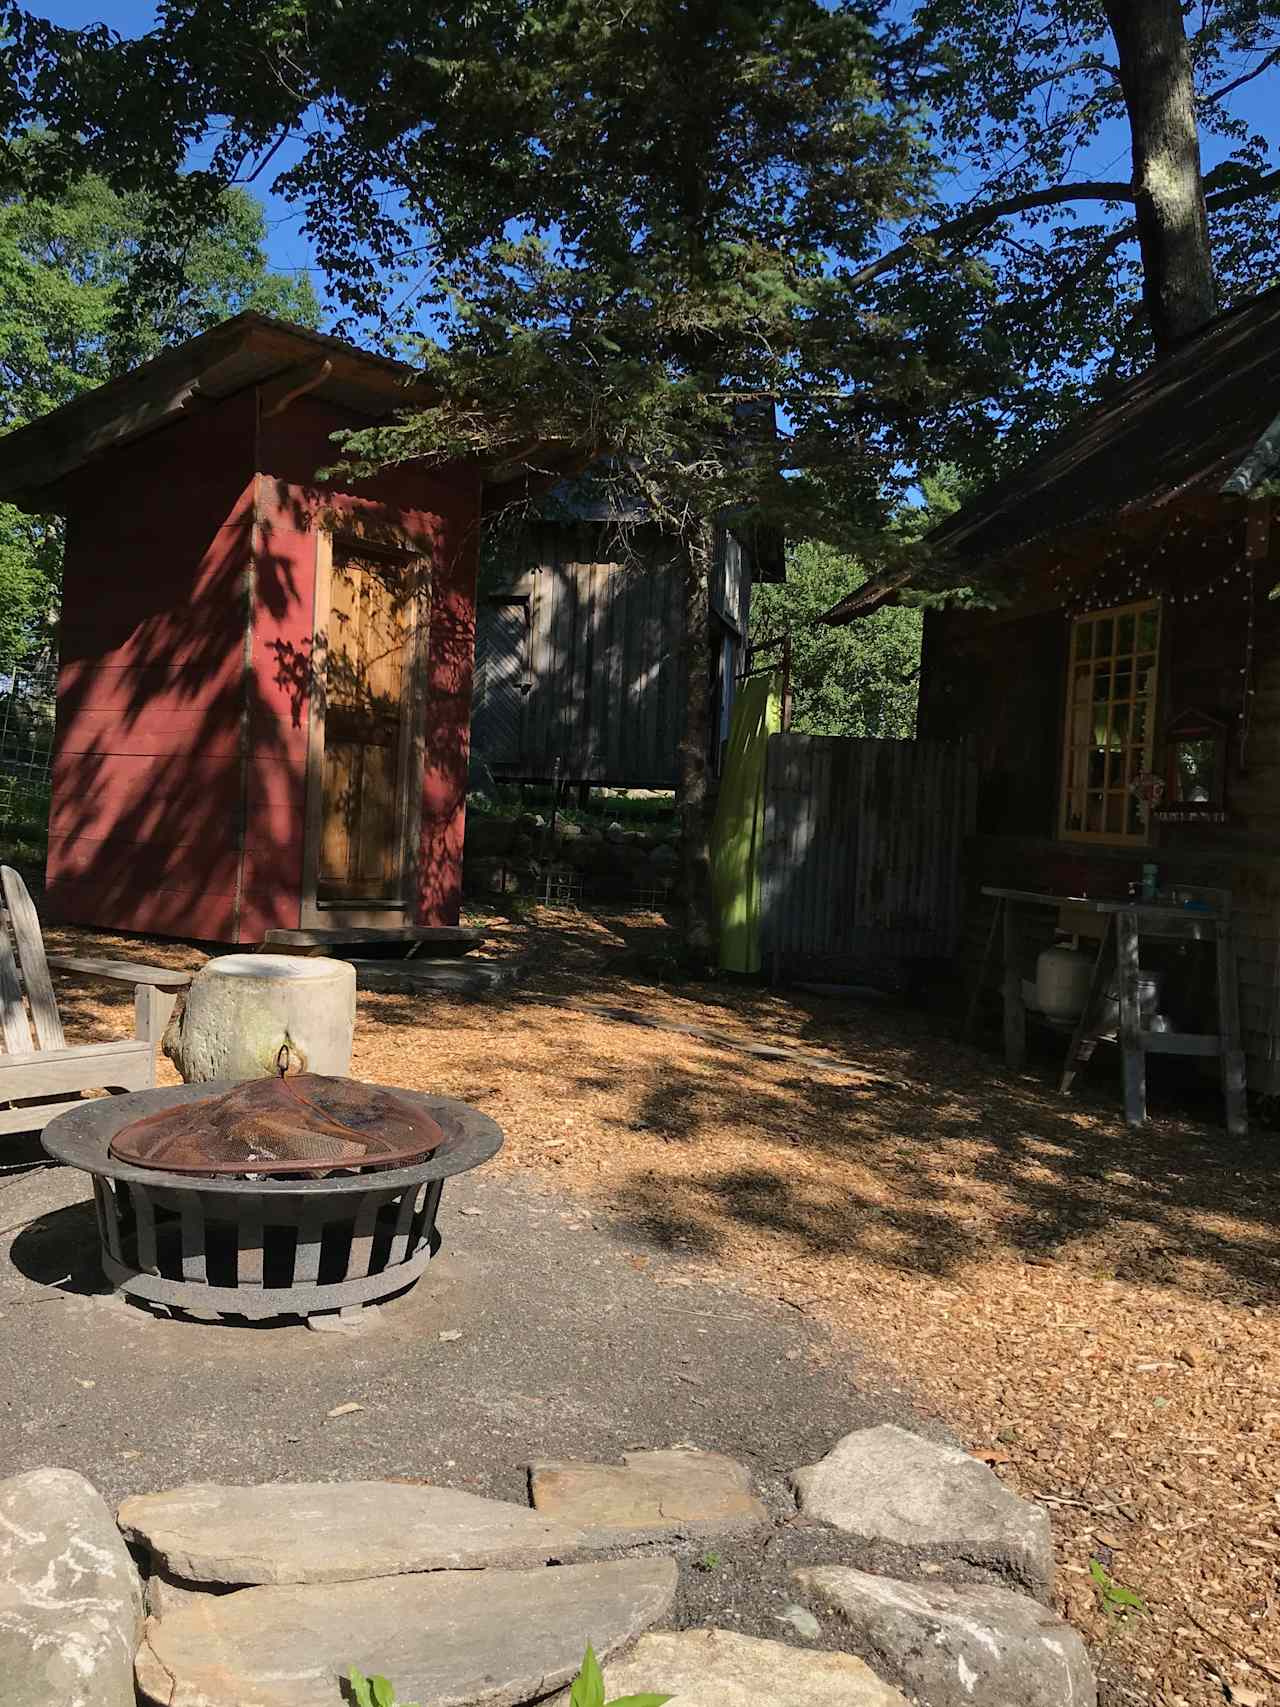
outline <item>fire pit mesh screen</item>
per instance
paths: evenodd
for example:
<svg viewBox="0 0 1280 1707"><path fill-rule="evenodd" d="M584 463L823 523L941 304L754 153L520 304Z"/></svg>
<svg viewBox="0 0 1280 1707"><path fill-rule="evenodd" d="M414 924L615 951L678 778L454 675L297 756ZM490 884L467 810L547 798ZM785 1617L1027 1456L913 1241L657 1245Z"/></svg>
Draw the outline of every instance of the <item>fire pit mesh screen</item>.
<svg viewBox="0 0 1280 1707"><path fill-rule="evenodd" d="M125 1126L111 1141L109 1153L119 1161L172 1173L210 1175L322 1175L334 1170L392 1168L417 1162L444 1142L441 1126L407 1097L338 1077L306 1074L249 1081L221 1094L160 1111Z"/></svg>

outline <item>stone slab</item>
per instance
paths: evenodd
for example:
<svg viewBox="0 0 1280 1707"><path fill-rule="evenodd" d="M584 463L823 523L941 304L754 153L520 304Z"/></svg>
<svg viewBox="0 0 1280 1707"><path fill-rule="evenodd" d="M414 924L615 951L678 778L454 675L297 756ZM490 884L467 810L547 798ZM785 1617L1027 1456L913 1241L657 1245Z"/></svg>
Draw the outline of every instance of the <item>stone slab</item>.
<svg viewBox="0 0 1280 1707"><path fill-rule="evenodd" d="M133 1656L142 1630L142 1587L136 1568L104 1502L90 1483L73 1471L51 1468L27 1472L0 1483L0 1697L8 1707L134 1707Z"/></svg>
<svg viewBox="0 0 1280 1707"><path fill-rule="evenodd" d="M334 1483L279 1483L253 1487L200 1484L128 1499L119 1507L118 1522L129 1540L147 1546L168 1575L187 1582L247 1585L336 1582L435 1570L539 1565L590 1549L593 1540L577 1527L522 1507L448 1488L385 1481Z"/></svg>
<svg viewBox="0 0 1280 1707"><path fill-rule="evenodd" d="M530 1466L530 1484L534 1507L548 1517L593 1529L647 1533L738 1531L769 1522L767 1510L755 1492L749 1471L740 1462L716 1453L672 1448L623 1454L623 1465L565 1461L543 1461Z"/></svg>
<svg viewBox="0 0 1280 1707"><path fill-rule="evenodd" d="M836 1616L847 1629L852 1644L878 1672L932 1707L1096 1707L1096 1686L1086 1648L1078 1633L1037 1601L996 1586L901 1582L839 1566L800 1569L792 1576L800 1595L810 1605Z"/></svg>
<svg viewBox="0 0 1280 1707"><path fill-rule="evenodd" d="M670 1694L669 1707L908 1707L904 1696L878 1678L862 1659L843 1653L789 1647L781 1642L753 1638L716 1628L654 1633L644 1636L625 1657L603 1664L606 1699L646 1692ZM548 1702L545 1707L568 1707L568 1691Z"/></svg>
<svg viewBox="0 0 1280 1707"><path fill-rule="evenodd" d="M870 1542L885 1542L927 1557L953 1557L1011 1575L1040 1596L1046 1596L1053 1582L1053 1552L1049 1517L1043 1508L1010 1492L988 1467L959 1449L937 1445L891 1424L847 1434L819 1463L794 1471L791 1478L802 1513Z"/></svg>
<svg viewBox="0 0 1280 1707"><path fill-rule="evenodd" d="M225 1584L195 1585L169 1576L162 1570L154 1570L145 1582L145 1606L148 1617L156 1619L165 1618L190 1605L202 1606L210 1594L220 1595L242 1591L234 1586Z"/></svg>
<svg viewBox="0 0 1280 1707"><path fill-rule="evenodd" d="M392 993L441 992L468 995L486 995L513 985L523 975L524 963L514 959L489 959L469 955L466 959L418 958L402 960L376 959L349 959L356 970L357 988Z"/></svg>
<svg viewBox="0 0 1280 1707"><path fill-rule="evenodd" d="M249 1588L148 1623L136 1670L143 1700L172 1707L336 1707L343 1698L340 1682L353 1663L366 1673L389 1677L401 1699L435 1707L510 1707L539 1697L574 1677L588 1640L607 1657L670 1612L678 1574L671 1559L645 1558L523 1571L446 1572L359 1582Z"/></svg>

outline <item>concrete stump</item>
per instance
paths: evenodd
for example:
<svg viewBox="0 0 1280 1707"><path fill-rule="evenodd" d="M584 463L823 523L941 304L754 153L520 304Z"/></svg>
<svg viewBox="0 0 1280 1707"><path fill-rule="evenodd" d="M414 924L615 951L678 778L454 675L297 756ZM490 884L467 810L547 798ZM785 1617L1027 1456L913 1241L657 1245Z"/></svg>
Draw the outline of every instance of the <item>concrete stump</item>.
<svg viewBox="0 0 1280 1707"><path fill-rule="evenodd" d="M197 973L164 1038L163 1049L187 1083L272 1076L278 1072L282 1048L288 1050L288 1071L346 1075L350 1068L356 1004L356 972L350 963L336 959L248 953L213 958Z"/></svg>

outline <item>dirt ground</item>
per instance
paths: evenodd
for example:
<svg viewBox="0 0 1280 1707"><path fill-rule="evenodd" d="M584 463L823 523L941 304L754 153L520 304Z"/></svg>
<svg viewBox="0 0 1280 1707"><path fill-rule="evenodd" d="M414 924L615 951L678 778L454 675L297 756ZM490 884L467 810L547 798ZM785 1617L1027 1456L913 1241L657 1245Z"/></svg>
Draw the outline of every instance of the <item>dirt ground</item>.
<svg viewBox="0 0 1280 1707"><path fill-rule="evenodd" d="M903 1008L725 983L663 983L670 943L661 919L540 910L513 919L481 911L499 950L528 956L527 978L495 1000L362 994L354 1070L365 1077L459 1095L491 1113L508 1135L498 1167L525 1167L635 1225L655 1248L777 1299L899 1369L924 1410L946 1421L1014 1487L1050 1506L1058 1545L1060 1607L1091 1640L1107 1703L1280 1705L1280 1248L1275 1219L1275 1135L1261 1130L1243 1145L1224 1137L1213 1099L1176 1103L1153 1086L1154 1120L1140 1136L1123 1128L1104 1051L1075 1100L1057 1098L1050 1056L1015 1075L992 1053L959 1045L940 1021ZM69 1034L82 1040L121 1034L131 994L59 979ZM196 948L51 930L51 945L194 966L203 957ZM584 1010L590 1002L832 1061L832 1070ZM1107 1584L1132 1590L1142 1604L1125 1617L1103 1601Z"/></svg>

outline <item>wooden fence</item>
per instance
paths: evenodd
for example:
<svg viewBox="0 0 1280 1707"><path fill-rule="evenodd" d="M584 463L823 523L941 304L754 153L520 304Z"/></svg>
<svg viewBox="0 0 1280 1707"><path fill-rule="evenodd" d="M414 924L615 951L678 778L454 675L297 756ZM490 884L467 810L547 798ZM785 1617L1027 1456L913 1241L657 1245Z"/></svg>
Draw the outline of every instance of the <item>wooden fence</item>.
<svg viewBox="0 0 1280 1707"><path fill-rule="evenodd" d="M853 975L889 963L955 952L962 912L961 863L963 840L973 829L976 771L965 746L935 741L828 738L783 733L770 738L766 766L764 838L761 867L762 951L772 977Z"/></svg>

